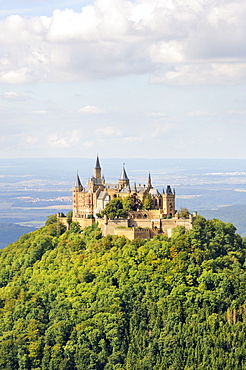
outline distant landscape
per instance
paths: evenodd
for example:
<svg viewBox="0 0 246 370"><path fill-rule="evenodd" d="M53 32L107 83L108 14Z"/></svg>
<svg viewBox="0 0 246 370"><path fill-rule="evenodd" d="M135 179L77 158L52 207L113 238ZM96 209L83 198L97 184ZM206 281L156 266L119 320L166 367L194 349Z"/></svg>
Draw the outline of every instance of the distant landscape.
<svg viewBox="0 0 246 370"><path fill-rule="evenodd" d="M232 222L237 228L239 234L246 237L246 160L177 159L123 159L119 158L113 159L107 159L101 158L101 165L106 181L112 183L117 182L121 172L123 161L125 164L127 173L132 183L146 183L149 170L151 173L153 185L161 191L169 183L176 191L176 209L183 207L189 208L190 212L195 211L207 218L218 218L225 222ZM71 190L77 170L84 185L86 186L88 179L92 174L96 159L74 158L54 159L7 159L1 160L0 171L0 247L2 248L14 241L21 235L36 228L43 226L48 216L58 212L66 213L71 210Z"/></svg>

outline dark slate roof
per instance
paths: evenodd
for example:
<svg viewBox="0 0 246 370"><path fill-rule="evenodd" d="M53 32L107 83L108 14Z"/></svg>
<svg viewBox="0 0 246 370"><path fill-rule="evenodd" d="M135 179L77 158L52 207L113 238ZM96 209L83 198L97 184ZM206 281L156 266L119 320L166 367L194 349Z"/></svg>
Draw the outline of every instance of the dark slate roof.
<svg viewBox="0 0 246 370"><path fill-rule="evenodd" d="M129 180L126 173L124 166L123 167L121 175L120 180Z"/></svg>
<svg viewBox="0 0 246 370"><path fill-rule="evenodd" d="M78 172L74 183L74 187L82 187L82 185L78 174Z"/></svg>
<svg viewBox="0 0 246 370"><path fill-rule="evenodd" d="M126 193L131 192L130 186L129 186L122 188L120 191L120 193Z"/></svg>
<svg viewBox="0 0 246 370"><path fill-rule="evenodd" d="M172 194L172 191L170 185L167 185L166 192L166 194Z"/></svg>
<svg viewBox="0 0 246 370"><path fill-rule="evenodd" d="M98 185L102 185L102 179L93 177L91 179L93 183L93 184Z"/></svg>
<svg viewBox="0 0 246 370"><path fill-rule="evenodd" d="M96 160L95 169L101 169L100 162L99 161L99 157L97 156Z"/></svg>

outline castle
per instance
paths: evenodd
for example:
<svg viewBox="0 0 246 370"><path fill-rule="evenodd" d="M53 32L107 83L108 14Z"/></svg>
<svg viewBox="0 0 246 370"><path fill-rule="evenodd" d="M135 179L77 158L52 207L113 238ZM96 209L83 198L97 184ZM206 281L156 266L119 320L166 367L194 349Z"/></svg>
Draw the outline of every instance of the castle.
<svg viewBox="0 0 246 370"><path fill-rule="evenodd" d="M171 237L173 228L179 225L185 226L187 229L191 229L194 216L189 215L187 219L181 218L175 210L175 190L171 189L170 185L167 185L166 190L161 193L156 189L152 185L151 177L149 172L147 185L135 184L131 187L124 164L117 184L107 184L102 173L99 157L97 155L94 171L94 175L89 179L87 189L82 185L78 172L72 190L73 215L72 220L79 223L82 229L97 222L102 231L103 235L111 234L116 235L123 235L132 240L138 237L143 239L150 238L159 234L166 234ZM133 205L123 218L110 219L104 212L108 203L114 199L121 199L123 202L126 198L131 199ZM60 221L64 222L65 220L60 217Z"/></svg>

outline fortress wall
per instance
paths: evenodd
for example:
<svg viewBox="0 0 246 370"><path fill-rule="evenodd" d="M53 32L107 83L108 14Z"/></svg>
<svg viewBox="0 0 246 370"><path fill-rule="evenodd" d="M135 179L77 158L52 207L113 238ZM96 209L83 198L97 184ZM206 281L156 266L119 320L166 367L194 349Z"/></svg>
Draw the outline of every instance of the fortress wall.
<svg viewBox="0 0 246 370"><path fill-rule="evenodd" d="M143 228L147 227L152 228L152 220L148 219L129 219L129 227L141 227Z"/></svg>
<svg viewBox="0 0 246 370"><path fill-rule="evenodd" d="M183 226L188 230L192 229L192 224L195 218L196 217L191 217L188 219L183 219L175 217L171 219L131 219L118 219L114 220L106 219L97 219L98 224L102 231L102 235L105 236L109 234L112 235L124 235L131 240L132 240L138 237L144 239L163 233L170 237L172 236L173 229L178 226ZM94 219L78 218L74 217L71 219L75 222L78 222L82 229L88 226L91 226L95 221ZM61 222L68 228L67 217L58 217L59 221ZM123 227L123 229L117 229L117 227ZM135 229L139 227L144 229Z"/></svg>
<svg viewBox="0 0 246 370"><path fill-rule="evenodd" d="M139 229L134 229L134 239L137 238L146 239L150 237L150 231L149 229L137 230Z"/></svg>
<svg viewBox="0 0 246 370"><path fill-rule="evenodd" d="M114 235L122 235L126 237L131 240L132 240L137 238L146 239L150 237L150 230L148 229L142 229L142 230L131 228L127 228L129 229L115 229L114 231Z"/></svg>
<svg viewBox="0 0 246 370"><path fill-rule="evenodd" d="M91 226L94 222L94 220L93 219L79 218L73 217L72 220L74 222L78 222L82 229L84 229L86 227Z"/></svg>
<svg viewBox="0 0 246 370"><path fill-rule="evenodd" d="M134 211L130 211L129 213L132 217L133 219L140 218L156 219L161 217L161 213L159 209L157 210L146 210Z"/></svg>
<svg viewBox="0 0 246 370"><path fill-rule="evenodd" d="M102 235L104 236L109 234L114 235L114 231L117 226L128 227L128 220L126 219L116 220L112 220L108 219L106 222L105 219L97 219L98 224L102 231Z"/></svg>
<svg viewBox="0 0 246 370"><path fill-rule="evenodd" d="M175 218L173 219L162 219L161 221L161 225L163 233L167 234L167 236L171 238L173 229L178 226L183 226L187 229L189 230L192 229L192 220L190 219L181 219Z"/></svg>

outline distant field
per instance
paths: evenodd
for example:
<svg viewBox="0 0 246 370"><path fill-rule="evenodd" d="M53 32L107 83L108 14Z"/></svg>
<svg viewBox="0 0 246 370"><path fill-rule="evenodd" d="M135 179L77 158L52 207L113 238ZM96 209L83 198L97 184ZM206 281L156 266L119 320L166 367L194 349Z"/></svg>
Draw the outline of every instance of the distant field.
<svg viewBox="0 0 246 370"><path fill-rule="evenodd" d="M8 223L0 223L0 247L1 249L6 247L11 243L15 241L21 236L24 234L34 231L36 229L33 227L21 226L16 224Z"/></svg>

